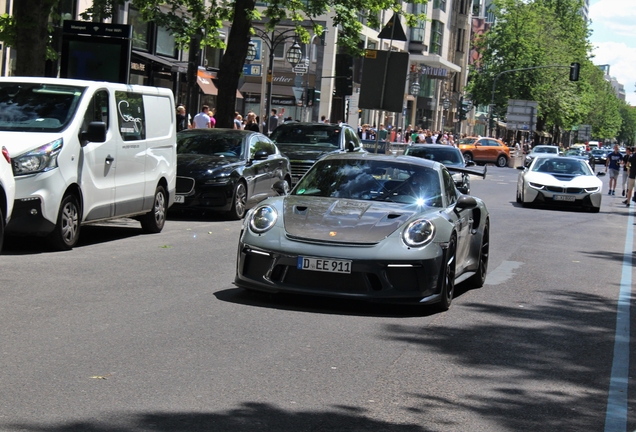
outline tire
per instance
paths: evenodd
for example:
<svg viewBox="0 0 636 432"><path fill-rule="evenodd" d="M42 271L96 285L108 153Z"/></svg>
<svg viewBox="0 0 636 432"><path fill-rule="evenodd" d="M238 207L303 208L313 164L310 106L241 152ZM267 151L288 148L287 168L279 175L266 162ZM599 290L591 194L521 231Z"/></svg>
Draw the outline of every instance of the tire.
<svg viewBox="0 0 636 432"><path fill-rule="evenodd" d="M463 156L466 164L467 163L473 161L473 157L471 153L464 153Z"/></svg>
<svg viewBox="0 0 636 432"><path fill-rule="evenodd" d="M243 181L239 181L235 186L233 196L233 201L231 209L228 214L230 219L235 220L239 220L243 218L245 214L246 210L247 194L247 189L246 185Z"/></svg>
<svg viewBox="0 0 636 432"><path fill-rule="evenodd" d="M476 273L472 277L467 280L469 287L474 288L480 288L484 285L486 277L488 265L489 255L489 222L487 221L484 229L481 241L479 253L479 265Z"/></svg>
<svg viewBox="0 0 636 432"><path fill-rule="evenodd" d="M499 167L506 167L508 164L508 160L506 156L502 155L500 155L497 159L496 161L496 165Z"/></svg>
<svg viewBox="0 0 636 432"><path fill-rule="evenodd" d="M444 268L442 270L440 284L440 291L441 297L440 301L437 305L437 309L440 311L446 311L450 308L453 298L455 290L455 279L456 257L456 236L453 234L450 239L448 247L445 254Z"/></svg>
<svg viewBox="0 0 636 432"><path fill-rule="evenodd" d="M516 202L520 204L522 203L521 195L520 194L518 189L517 187L516 198Z"/></svg>
<svg viewBox="0 0 636 432"><path fill-rule="evenodd" d="M590 210L593 213L599 213L600 211L600 207L591 207Z"/></svg>
<svg viewBox="0 0 636 432"><path fill-rule="evenodd" d="M79 202L76 196L69 194L64 197L60 205L56 225L54 229L48 236L49 241L54 248L61 251L70 250L77 244L80 232L80 207Z"/></svg>
<svg viewBox="0 0 636 432"><path fill-rule="evenodd" d="M163 186L159 185L156 189L154 197L152 209L148 212L139 218L143 232L148 233L157 233L161 232L165 224L167 212L167 194Z"/></svg>

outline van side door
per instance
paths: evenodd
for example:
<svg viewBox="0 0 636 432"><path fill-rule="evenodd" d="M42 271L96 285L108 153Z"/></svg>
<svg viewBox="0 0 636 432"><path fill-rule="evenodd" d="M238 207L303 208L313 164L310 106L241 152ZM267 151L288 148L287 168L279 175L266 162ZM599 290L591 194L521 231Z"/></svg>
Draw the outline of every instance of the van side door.
<svg viewBox="0 0 636 432"><path fill-rule="evenodd" d="M105 89L95 92L84 115L80 133L87 130L89 124L94 121L105 122L107 129L106 142L93 142L83 143L80 154L80 160L78 164L78 177L82 191L83 203L82 201L84 221L98 220L112 217L114 213L115 181L117 146L112 138L115 133L110 120L111 109L109 92Z"/></svg>
<svg viewBox="0 0 636 432"><path fill-rule="evenodd" d="M147 151L146 132L146 114L144 109L143 94L125 91L115 91L115 120L118 132L112 135L117 144L117 155L115 185L115 216L122 216L141 213L143 210Z"/></svg>

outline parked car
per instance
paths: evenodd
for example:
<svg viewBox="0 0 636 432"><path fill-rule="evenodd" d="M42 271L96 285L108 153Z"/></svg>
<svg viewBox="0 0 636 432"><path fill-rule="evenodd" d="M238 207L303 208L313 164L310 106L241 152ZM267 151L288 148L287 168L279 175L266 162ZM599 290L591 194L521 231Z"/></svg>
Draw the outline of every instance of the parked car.
<svg viewBox="0 0 636 432"><path fill-rule="evenodd" d="M459 193L449 171L470 171L465 168L448 168L436 162L409 156L390 156L366 153L341 153L326 156L318 161L293 189L290 195L270 199L251 210L245 218L239 241L236 285L245 289L273 293L283 292L400 303L430 304L435 303L443 310L449 309L455 293L455 284L465 280L471 287L482 287L488 266L490 220L486 206L479 198ZM485 172L469 172L486 176Z"/></svg>
<svg viewBox="0 0 636 432"><path fill-rule="evenodd" d="M0 252L2 251L5 227L5 226L9 221L11 216L14 203L15 189L15 183L11 165L11 161L9 153L6 147L2 145L1 149L0 162Z"/></svg>
<svg viewBox="0 0 636 432"><path fill-rule="evenodd" d="M522 171L518 174L516 201L524 206L533 205L554 205L585 208L593 212L600 212L602 197L602 182L594 173L589 164L582 160L576 158L547 155L538 155L528 168L518 167Z"/></svg>
<svg viewBox="0 0 636 432"><path fill-rule="evenodd" d="M344 124L309 123L297 122L290 122L278 126L272 133L270 137L276 144L282 153L290 159L292 174L292 183L296 184L300 179L318 159L332 152L345 151L364 152L357 133L351 126Z"/></svg>
<svg viewBox="0 0 636 432"><path fill-rule="evenodd" d="M158 233L163 229L167 210L174 200L176 173L176 137L174 100L172 91L164 88L80 80L34 77L1 77L0 84L0 141L10 151L16 186L15 203L11 219L5 228L7 233L30 236L47 236L55 249L67 250L76 246L82 224L122 217L138 218L145 233Z"/></svg>
<svg viewBox="0 0 636 432"><path fill-rule="evenodd" d="M461 139L457 142L466 162L473 161L480 163L493 163L499 167L506 167L510 158L510 149L501 141L494 138L484 137L471 137Z"/></svg>
<svg viewBox="0 0 636 432"><path fill-rule="evenodd" d="M524 165L528 167L537 155L542 154L559 155L559 148L554 145L537 145L532 148L531 152L527 154L524 160Z"/></svg>
<svg viewBox="0 0 636 432"><path fill-rule="evenodd" d="M595 162L594 158L590 152L586 152L583 148L576 148L565 151L564 157L565 156L576 158L588 162L593 170L595 167Z"/></svg>
<svg viewBox="0 0 636 432"><path fill-rule="evenodd" d="M271 187L278 181L284 181L289 191L291 187L291 177L289 160L283 156L274 143L267 137L261 133L245 130L213 128L214 129L192 129L179 132L177 138L177 184L174 210L201 210L222 212L232 219L241 219L247 210L268 197L278 195Z"/></svg>
<svg viewBox="0 0 636 432"><path fill-rule="evenodd" d="M413 156L435 161L441 163L447 167L452 167L463 168L476 165L473 161L466 162L463 157L461 152L457 147L439 144L417 144L406 147L404 155ZM451 172L452 176L459 191L465 194L470 194L470 175L465 172Z"/></svg>

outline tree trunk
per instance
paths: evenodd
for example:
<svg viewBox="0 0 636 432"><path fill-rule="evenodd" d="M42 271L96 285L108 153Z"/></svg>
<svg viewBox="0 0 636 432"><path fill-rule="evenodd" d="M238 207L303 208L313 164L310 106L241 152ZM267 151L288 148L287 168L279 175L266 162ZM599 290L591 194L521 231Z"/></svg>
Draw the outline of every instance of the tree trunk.
<svg viewBox="0 0 636 432"><path fill-rule="evenodd" d="M14 3L14 15L16 22L16 75L21 76L37 76L41 77L45 75L45 69L47 46L49 38L48 21L49 16L53 8L58 2L58 0L19 0Z"/></svg>
<svg viewBox="0 0 636 432"><path fill-rule="evenodd" d="M217 79L218 91L217 103L215 115L216 127L232 128L236 103L236 92L245 61L250 40L250 31L252 24L248 14L254 10L255 6L255 0L236 0L234 12L234 20L232 24L228 40L227 48L221 61Z"/></svg>

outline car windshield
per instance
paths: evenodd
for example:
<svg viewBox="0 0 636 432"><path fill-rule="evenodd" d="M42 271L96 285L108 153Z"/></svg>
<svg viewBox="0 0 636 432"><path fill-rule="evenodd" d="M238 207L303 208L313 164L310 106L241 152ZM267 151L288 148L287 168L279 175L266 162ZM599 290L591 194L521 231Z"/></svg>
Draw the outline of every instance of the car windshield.
<svg viewBox="0 0 636 432"><path fill-rule="evenodd" d="M229 157L242 157L244 149L243 142L244 134L205 132L203 131L199 132L186 132L178 134L177 143L177 154L190 154Z"/></svg>
<svg viewBox="0 0 636 432"><path fill-rule="evenodd" d="M457 142L461 145L469 145L474 143L475 139L473 138L463 138L465 139L461 139Z"/></svg>
<svg viewBox="0 0 636 432"><path fill-rule="evenodd" d="M532 150L533 153L558 153L558 149L555 147L537 147Z"/></svg>
<svg viewBox="0 0 636 432"><path fill-rule="evenodd" d="M531 171L551 174L576 176L579 175L593 175L592 171L585 161L571 159L543 157L541 158L537 158L535 163L531 166Z"/></svg>
<svg viewBox="0 0 636 432"><path fill-rule="evenodd" d="M0 83L0 131L39 132L59 132L66 128L73 117L85 88L86 87L75 86L10 82L12 83Z"/></svg>
<svg viewBox="0 0 636 432"><path fill-rule="evenodd" d="M583 154L583 152L579 150L569 150L564 154L567 156L579 156Z"/></svg>
<svg viewBox="0 0 636 432"><path fill-rule="evenodd" d="M292 191L292 195L330 197L374 201L386 201L407 204L424 205L434 207L442 207L440 182L438 172L434 169L411 164L375 160L343 159L326 159L316 163Z"/></svg>
<svg viewBox="0 0 636 432"><path fill-rule="evenodd" d="M330 147L339 148L339 138L341 127L336 125L322 124L297 124L290 123L279 126L272 132L271 139L278 144L291 145L311 145L323 147Z"/></svg>
<svg viewBox="0 0 636 432"><path fill-rule="evenodd" d="M454 166L464 166L464 160L460 151L454 147L442 148L437 148L425 146L419 146L417 147L411 147L406 150L405 155L413 156L431 160L447 165Z"/></svg>

